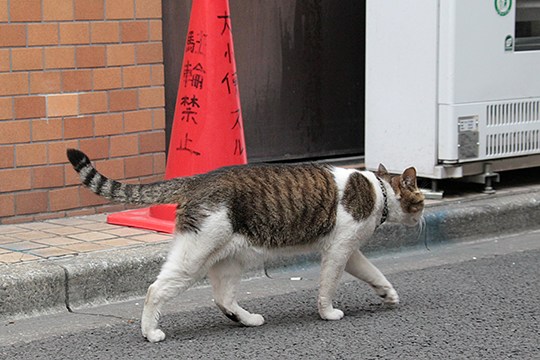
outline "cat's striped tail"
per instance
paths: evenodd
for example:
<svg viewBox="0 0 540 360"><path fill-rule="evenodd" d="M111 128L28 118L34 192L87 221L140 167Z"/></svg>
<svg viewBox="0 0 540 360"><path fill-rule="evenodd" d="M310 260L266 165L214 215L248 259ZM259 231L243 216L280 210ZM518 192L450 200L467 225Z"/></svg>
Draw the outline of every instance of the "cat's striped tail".
<svg viewBox="0 0 540 360"><path fill-rule="evenodd" d="M175 182L175 186L163 186L164 182L149 184L128 184L109 179L97 171L86 154L76 149L67 149L67 157L79 175L82 183L95 193L112 201L123 203L147 205L154 204L159 204L174 203L174 193L181 191L184 186L183 181L179 179L169 181L170 183Z"/></svg>

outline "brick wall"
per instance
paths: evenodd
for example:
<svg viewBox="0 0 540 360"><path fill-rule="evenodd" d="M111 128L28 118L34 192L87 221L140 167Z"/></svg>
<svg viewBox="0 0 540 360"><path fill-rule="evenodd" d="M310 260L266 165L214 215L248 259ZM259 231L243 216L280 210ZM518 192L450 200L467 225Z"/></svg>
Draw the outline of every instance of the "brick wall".
<svg viewBox="0 0 540 360"><path fill-rule="evenodd" d="M68 147L79 148L88 153L100 171L113 178L146 182L163 178L165 159L165 128L162 45L161 0L0 0L0 223L11 223L99 212L120 210L122 206L109 204L81 187L75 173L67 163L65 151Z"/></svg>

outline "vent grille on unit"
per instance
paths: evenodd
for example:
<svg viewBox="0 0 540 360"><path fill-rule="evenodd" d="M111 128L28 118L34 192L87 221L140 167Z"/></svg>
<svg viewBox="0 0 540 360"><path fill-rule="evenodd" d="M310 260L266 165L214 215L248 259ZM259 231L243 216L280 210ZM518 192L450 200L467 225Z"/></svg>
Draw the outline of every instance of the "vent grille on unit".
<svg viewBox="0 0 540 360"><path fill-rule="evenodd" d="M527 101L508 103L491 104L487 106L487 114L486 118L487 132L485 136L486 144L486 156L490 157L501 156L525 155L533 153L538 153L540 150L540 101Z"/></svg>
<svg viewBox="0 0 540 360"><path fill-rule="evenodd" d="M522 124L540 121L540 101L523 101L525 102L506 103L487 105L487 126L493 126L515 124Z"/></svg>
<svg viewBox="0 0 540 360"><path fill-rule="evenodd" d="M492 134L486 136L486 156L498 156L512 154L528 153L540 150L540 130L531 130L527 131L520 131Z"/></svg>

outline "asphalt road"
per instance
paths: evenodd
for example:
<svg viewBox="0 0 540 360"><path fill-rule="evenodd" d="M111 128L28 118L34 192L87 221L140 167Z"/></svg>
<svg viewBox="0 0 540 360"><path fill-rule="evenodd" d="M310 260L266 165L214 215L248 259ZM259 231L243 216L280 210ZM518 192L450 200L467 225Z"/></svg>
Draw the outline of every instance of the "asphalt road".
<svg viewBox="0 0 540 360"><path fill-rule="evenodd" d="M168 307L163 317L162 326L168 337L163 343L150 344L140 336L139 323L141 300L90 309L78 310L79 314L58 314L0 324L0 359L268 359L513 359L540 359L540 233L536 232L518 236L469 244L461 244L379 257L376 263L388 276L400 295L401 303L397 308L385 308L367 286L347 277L339 290L336 305L347 314L341 321L331 322L319 320L316 310L316 269L290 269L286 272L273 274L273 279L261 279L246 281L242 284L241 297L246 308L264 315L267 323L259 328L242 328L225 318L211 302L208 288L190 290L184 297ZM303 280L290 280L300 276Z"/></svg>

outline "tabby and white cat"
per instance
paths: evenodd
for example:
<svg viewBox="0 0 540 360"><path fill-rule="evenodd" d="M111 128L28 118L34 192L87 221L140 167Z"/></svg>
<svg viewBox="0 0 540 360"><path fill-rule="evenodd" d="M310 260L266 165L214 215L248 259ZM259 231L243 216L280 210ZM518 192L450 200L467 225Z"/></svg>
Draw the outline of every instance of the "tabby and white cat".
<svg viewBox="0 0 540 360"><path fill-rule="evenodd" d="M318 310L322 319L339 320L345 315L342 311L333 307L332 301L338 284L344 270L369 284L386 304L398 304L398 294L385 276L358 250L384 221L414 226L421 220L425 198L416 186L416 169L408 168L399 176L391 176L381 164L377 173L313 164L289 165L250 165L222 168L205 174L140 185L122 183L109 179L97 172L86 155L78 150L68 149L67 155L82 182L95 193L116 202L135 204L177 204L176 231L172 247L157 279L148 289L141 321L142 333L151 342L162 341L166 336L158 327L161 306L208 274L212 286L216 304L227 317L246 326L258 326L264 323L262 315L249 313L237 303L235 292L243 270L256 255L297 251L319 251L322 257L318 299Z"/></svg>

